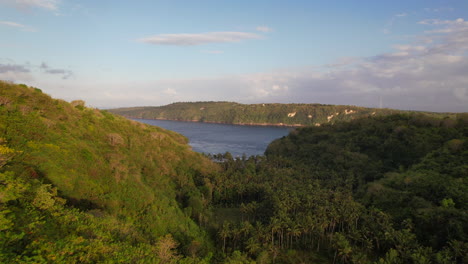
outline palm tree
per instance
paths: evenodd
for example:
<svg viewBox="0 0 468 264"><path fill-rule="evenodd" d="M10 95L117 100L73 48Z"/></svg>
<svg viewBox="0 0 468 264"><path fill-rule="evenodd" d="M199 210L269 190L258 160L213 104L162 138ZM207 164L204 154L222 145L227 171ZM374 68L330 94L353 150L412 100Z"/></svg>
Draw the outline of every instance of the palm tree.
<svg viewBox="0 0 468 264"><path fill-rule="evenodd" d="M224 221L223 225L218 234L223 240L223 253L225 253L226 244L226 240L227 238L230 234L230 226L229 222Z"/></svg>

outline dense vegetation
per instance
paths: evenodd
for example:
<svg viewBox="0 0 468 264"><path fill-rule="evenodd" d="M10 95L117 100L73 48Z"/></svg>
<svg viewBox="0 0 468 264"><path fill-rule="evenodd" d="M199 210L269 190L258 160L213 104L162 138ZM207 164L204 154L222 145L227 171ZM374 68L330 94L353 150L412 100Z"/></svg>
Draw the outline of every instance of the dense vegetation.
<svg viewBox="0 0 468 264"><path fill-rule="evenodd" d="M151 119L159 119L221 123L251 125L278 125L301 126L313 125L317 126L326 123L334 123L340 121L347 121L362 117L367 117L377 115L386 115L401 112L397 110L387 109L368 108L353 106L310 104L253 104L249 105L230 102L195 102L191 103L174 103L169 105L157 107L139 107L110 109L111 112L128 117L134 118Z"/></svg>
<svg viewBox="0 0 468 264"><path fill-rule="evenodd" d="M201 155L190 150L186 138L173 132L131 121L104 111L86 108L81 100L69 103L51 98L35 88L0 82L0 262L94 263L99 261L127 263L144 261L150 263L167 258L174 250L192 260L208 257L213 245L205 232L190 217L190 199L201 197L193 179L217 171L217 166Z"/></svg>
<svg viewBox="0 0 468 264"><path fill-rule="evenodd" d="M273 142L266 151L266 157L256 157L236 159L220 155L215 157L223 161L224 173L213 178L215 216L226 221L218 225L218 244L222 245L224 252L245 252L244 258L256 259L258 263L315 263L328 261L342 263L468 263L468 162L468 114L460 114L457 119L437 119L422 115L399 114L390 116L355 120L351 122L315 127L300 128L288 136Z"/></svg>
<svg viewBox="0 0 468 264"><path fill-rule="evenodd" d="M296 129L290 135L271 143L264 156L234 158L228 153L211 157L215 162L190 150L184 137L173 132L131 121L107 112L85 107L82 101L67 102L52 99L36 88L0 82L0 263L313 263L468 263L468 162L468 114L459 114L444 118L412 113L386 114L339 122L332 120L327 124Z"/></svg>

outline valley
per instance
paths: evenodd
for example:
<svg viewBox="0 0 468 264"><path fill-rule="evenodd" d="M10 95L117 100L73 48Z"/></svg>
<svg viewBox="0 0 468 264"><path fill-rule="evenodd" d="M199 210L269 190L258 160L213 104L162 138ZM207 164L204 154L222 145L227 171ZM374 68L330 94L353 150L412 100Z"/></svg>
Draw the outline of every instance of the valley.
<svg viewBox="0 0 468 264"><path fill-rule="evenodd" d="M317 263L462 263L467 261L468 157L468 117L466 113L442 114L403 112L370 115L297 128L287 135L270 143L264 155L235 157L228 153L205 156L190 149L187 138L177 133L124 118L106 111L87 107L83 101L66 102L52 98L37 88L0 81L0 261L22 263Z"/></svg>

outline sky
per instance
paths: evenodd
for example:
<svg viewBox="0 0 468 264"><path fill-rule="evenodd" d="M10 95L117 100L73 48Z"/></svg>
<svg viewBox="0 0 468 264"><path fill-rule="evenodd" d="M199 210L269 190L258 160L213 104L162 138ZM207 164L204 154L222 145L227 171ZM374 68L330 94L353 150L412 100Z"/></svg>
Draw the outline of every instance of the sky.
<svg viewBox="0 0 468 264"><path fill-rule="evenodd" d="M53 97L68 100L85 100L88 106L103 108L138 106L155 106L184 101L233 101L243 103L307 103L338 104L442 112L468 112L468 0L397 0L389 1L359 0L340 1L332 0L202 0L192 1L170 0L134 1L112 0L0 0L0 79L37 87Z"/></svg>

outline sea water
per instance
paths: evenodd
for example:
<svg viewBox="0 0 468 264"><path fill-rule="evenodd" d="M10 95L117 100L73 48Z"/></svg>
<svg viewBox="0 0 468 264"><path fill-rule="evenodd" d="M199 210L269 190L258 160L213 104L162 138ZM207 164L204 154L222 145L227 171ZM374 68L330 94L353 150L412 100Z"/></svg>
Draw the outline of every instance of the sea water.
<svg viewBox="0 0 468 264"><path fill-rule="evenodd" d="M229 152L234 156L242 156L244 153L246 156L257 155L263 155L268 145L274 140L287 135L293 128L269 126L251 126L241 125L219 124L196 122L189 122L161 120L135 119L134 120L151 125L158 126L168 130L174 131L183 135L189 139L189 143L193 150L201 153L214 154Z"/></svg>

